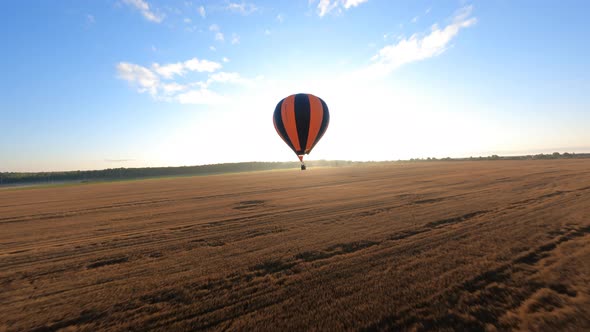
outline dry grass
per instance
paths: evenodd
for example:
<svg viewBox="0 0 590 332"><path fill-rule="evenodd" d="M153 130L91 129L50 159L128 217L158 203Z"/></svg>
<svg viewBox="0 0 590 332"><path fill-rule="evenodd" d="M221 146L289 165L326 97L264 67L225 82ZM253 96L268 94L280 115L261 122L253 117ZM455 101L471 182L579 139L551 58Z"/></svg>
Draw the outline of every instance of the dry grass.
<svg viewBox="0 0 590 332"><path fill-rule="evenodd" d="M590 161L582 160L423 163L259 173L0 191L0 331L115 330L289 330L535 330L590 330Z"/></svg>

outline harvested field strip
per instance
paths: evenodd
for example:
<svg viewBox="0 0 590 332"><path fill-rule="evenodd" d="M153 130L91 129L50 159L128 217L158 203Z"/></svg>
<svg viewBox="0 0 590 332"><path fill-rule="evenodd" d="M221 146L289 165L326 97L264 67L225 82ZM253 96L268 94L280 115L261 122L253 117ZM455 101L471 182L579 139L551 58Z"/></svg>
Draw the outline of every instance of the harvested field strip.
<svg viewBox="0 0 590 332"><path fill-rule="evenodd" d="M258 173L104 184L0 191L0 326L5 331L73 329L122 331L169 330L420 330L441 329L478 330L586 330L590 325L590 264L590 166L586 160L557 160L553 161L441 162Z"/></svg>

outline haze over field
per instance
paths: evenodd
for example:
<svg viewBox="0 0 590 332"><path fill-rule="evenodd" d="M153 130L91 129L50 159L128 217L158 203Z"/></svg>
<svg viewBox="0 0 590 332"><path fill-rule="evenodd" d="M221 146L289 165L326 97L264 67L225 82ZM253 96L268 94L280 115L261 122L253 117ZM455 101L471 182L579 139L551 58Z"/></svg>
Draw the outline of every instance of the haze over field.
<svg viewBox="0 0 590 332"><path fill-rule="evenodd" d="M307 92L322 97L331 109L331 126L309 158L314 159L357 160L390 160L423 157L454 157L561 152L590 152L590 87L588 3L584 1L549 2L527 1L390 1L386 0L216 1L111 0L91 2L69 1L5 1L0 12L0 72L0 119L0 171L39 171L187 165L249 161L295 161L295 156L276 135L270 118L278 100L292 93Z"/></svg>

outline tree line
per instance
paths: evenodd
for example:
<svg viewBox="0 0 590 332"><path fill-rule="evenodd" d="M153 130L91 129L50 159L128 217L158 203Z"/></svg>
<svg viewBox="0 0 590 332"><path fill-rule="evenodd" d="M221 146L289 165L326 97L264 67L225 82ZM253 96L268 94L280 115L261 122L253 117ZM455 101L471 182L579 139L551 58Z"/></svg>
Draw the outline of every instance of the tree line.
<svg viewBox="0 0 590 332"><path fill-rule="evenodd" d="M0 172L0 185L73 182L83 182L110 181L147 178L174 176L212 175L217 174L299 168L299 162L243 162L192 166L168 167L120 168L112 168L100 170L49 172ZM444 158L414 158L405 161L397 160L401 162L464 161L497 160L530 160L590 158L590 153L563 153L555 152L551 154L542 154L519 156L503 156L493 155L485 157L453 158L448 157ZM366 162L361 162L338 160L317 160L305 162L309 167L332 167L371 164L391 163L393 161L377 162L372 161Z"/></svg>
<svg viewBox="0 0 590 332"><path fill-rule="evenodd" d="M147 178L173 176L183 176L206 175L229 173L259 171L279 169L299 168L299 162L243 162L241 163L231 163L191 166L169 167L122 168L112 168L100 170L71 171L51 172L8 172L0 173L0 185L47 183L106 181ZM352 164L350 161L331 161L322 160L306 163L311 166L342 166Z"/></svg>
<svg viewBox="0 0 590 332"><path fill-rule="evenodd" d="M570 153L566 152L564 153L554 152L550 154L525 155L515 156L503 156L493 155L484 157L480 156L479 157L457 158L444 157L444 158L429 157L425 158L413 158L409 160L413 162L426 161L467 161L490 160L537 160L560 159L571 159L590 158L590 153Z"/></svg>

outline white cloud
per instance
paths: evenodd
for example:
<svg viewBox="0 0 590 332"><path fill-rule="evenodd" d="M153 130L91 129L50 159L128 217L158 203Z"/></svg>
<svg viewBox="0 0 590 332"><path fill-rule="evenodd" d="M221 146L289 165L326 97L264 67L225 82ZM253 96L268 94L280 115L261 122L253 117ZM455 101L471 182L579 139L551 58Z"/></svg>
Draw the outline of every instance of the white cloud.
<svg viewBox="0 0 590 332"><path fill-rule="evenodd" d="M411 21L412 23L416 23L418 21L419 17L417 16L415 16Z"/></svg>
<svg viewBox="0 0 590 332"><path fill-rule="evenodd" d="M88 25L94 24L96 22L94 16L90 14L87 14L86 17L86 21Z"/></svg>
<svg viewBox="0 0 590 332"><path fill-rule="evenodd" d="M344 3L344 8L347 9L352 8L350 7L355 7L359 5L368 1L369 0L345 0Z"/></svg>
<svg viewBox="0 0 590 332"><path fill-rule="evenodd" d="M317 7L319 16L322 17L327 14L335 10L340 13L343 7L346 10L350 9L350 8L358 6L363 3L367 2L369 0L319 0ZM311 4L316 1L310 1Z"/></svg>
<svg viewBox="0 0 590 332"><path fill-rule="evenodd" d="M220 63L203 59L193 58L186 61L162 65L156 63L152 64L152 70L136 64L124 62L117 64L117 73L119 78L123 80L128 81L131 85L136 87L139 93L147 92L156 100L170 102L176 102L184 104L217 104L223 102L224 99L222 95L208 89L209 85L214 82L218 83L229 84L248 83L248 80L241 77L238 73L214 72L218 70L222 67ZM173 80L175 77L184 75L189 72L213 73L208 76L207 81L203 81L192 83L180 83ZM161 78L173 81L162 82Z"/></svg>
<svg viewBox="0 0 590 332"><path fill-rule="evenodd" d="M460 29L471 26L477 22L476 17L470 17L472 7L468 6L463 8L456 13L451 23L442 29L436 24L432 26L430 33L421 37L417 33L408 38L403 38L397 43L383 47L372 59L373 62L368 69L374 73L379 73L386 74L403 65L433 57L440 55L447 50L452 39L458 35Z"/></svg>
<svg viewBox="0 0 590 332"><path fill-rule="evenodd" d="M226 8L227 9L233 12L235 12L239 13L243 15L248 15L258 10L258 9L254 4L242 2L243 3L229 3Z"/></svg>
<svg viewBox="0 0 590 332"><path fill-rule="evenodd" d="M155 101L178 103L183 104L211 105L226 104L232 100L222 92L224 86L234 84L251 87L255 85L258 79L243 78L239 73L218 71L222 67L220 63L202 59L194 58L186 61L160 65L154 62L151 69L131 63L123 62L117 64L118 78L127 81L141 93L148 92ZM207 78L199 81L190 81L189 72L208 73ZM223 57L221 61L226 62L230 61L227 57Z"/></svg>
<svg viewBox="0 0 590 332"><path fill-rule="evenodd" d="M210 48L209 49L212 51L216 51L216 47L212 45L208 47Z"/></svg>
<svg viewBox="0 0 590 332"><path fill-rule="evenodd" d="M222 67L219 63L207 60L200 60L196 58L194 58L184 62L184 65L188 70L200 72L213 72L221 68Z"/></svg>
<svg viewBox="0 0 590 332"><path fill-rule="evenodd" d="M184 18L184 23L189 24L193 21L189 18Z"/></svg>
<svg viewBox="0 0 590 332"><path fill-rule="evenodd" d="M216 32L215 35L215 40L220 41L224 41L224 37L223 33L219 32Z"/></svg>
<svg viewBox="0 0 590 332"><path fill-rule="evenodd" d="M123 4L124 3L140 11L141 14L148 20L152 22L159 23L164 19L164 15L154 13L150 8L150 6L146 1L142 0L123 0Z"/></svg>
<svg viewBox="0 0 590 332"><path fill-rule="evenodd" d="M171 79L173 76L178 75L183 75L185 72L185 68L183 63L176 63L164 65L159 65L158 63L154 63L152 66L154 71L161 76L167 79Z"/></svg>
<svg viewBox="0 0 590 332"><path fill-rule="evenodd" d="M175 94L179 92L187 89L188 88L184 85L179 84L175 82L170 83L162 84L161 87L164 94L169 95Z"/></svg>
<svg viewBox="0 0 590 332"><path fill-rule="evenodd" d="M337 8L338 4L338 0L333 1L332 3L331 0L320 0L318 6L317 6L319 13L318 13L320 17L322 17L334 9Z"/></svg>
<svg viewBox="0 0 590 332"><path fill-rule="evenodd" d="M198 9L199 14L202 18L206 18L206 12L204 7L202 6L201 5Z"/></svg>
<svg viewBox="0 0 590 332"><path fill-rule="evenodd" d="M219 63L203 59L193 58L186 61L162 65L155 63L152 64L152 70L138 65L122 62L117 65L117 69L119 73L119 77L130 82L137 82L142 88L151 89L154 91L157 89L159 83L159 79L157 75L165 79L172 79L176 76L183 76L189 71L202 72L206 72L210 73L214 72L223 66Z"/></svg>
<svg viewBox="0 0 590 332"><path fill-rule="evenodd" d="M233 33L232 36L231 44L238 44L240 43L240 39L239 35L238 35L235 33Z"/></svg>
<svg viewBox="0 0 590 332"><path fill-rule="evenodd" d="M212 31L214 31L215 32L220 30L219 26L217 24L213 24L209 26L209 30Z"/></svg>
<svg viewBox="0 0 590 332"><path fill-rule="evenodd" d="M142 93L144 92L148 92L153 95L157 95L159 81L158 77L151 71L147 68L135 64L124 62L122 62L117 65L118 78L125 80L134 85L138 87L138 92Z"/></svg>
<svg viewBox="0 0 590 332"><path fill-rule="evenodd" d="M279 23L283 23L284 21L284 16L282 14L278 14L276 17L276 19Z"/></svg>
<svg viewBox="0 0 590 332"><path fill-rule="evenodd" d="M270 35L271 33L272 32L268 29L265 29L264 34L266 35Z"/></svg>

